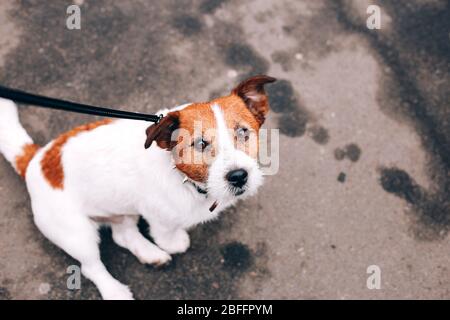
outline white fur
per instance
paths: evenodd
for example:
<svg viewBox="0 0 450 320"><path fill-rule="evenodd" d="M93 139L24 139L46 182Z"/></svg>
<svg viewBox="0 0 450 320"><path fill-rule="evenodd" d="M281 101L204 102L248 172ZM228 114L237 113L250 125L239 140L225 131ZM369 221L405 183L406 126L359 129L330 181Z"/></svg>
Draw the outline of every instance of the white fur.
<svg viewBox="0 0 450 320"><path fill-rule="evenodd" d="M121 223L111 224L114 242L128 249L143 263L164 264L171 259L170 254L181 253L188 249L190 242L187 230L194 225L215 218L221 211L235 202L237 197L230 192L225 176L228 171L244 167L249 173L248 188L242 197L253 194L262 182L262 175L255 160L233 147L232 138L227 130L221 109L216 104L213 109L216 118L220 149L210 169L207 184L208 197L198 193L191 184L182 184L183 174L173 168L173 161L170 153L153 144L150 149L144 149L145 131L149 123L140 121L120 120L80 134L70 139L64 146L62 152L62 162L64 170L64 190L53 189L42 174L41 160L46 150L51 146L51 142L37 153L30 163L26 175L26 182L30 194L35 223L45 236L81 263L83 274L95 283L104 299L133 299L130 290L111 276L100 260L98 228L99 224L93 221L90 217L107 217L125 215ZM0 150L12 164L24 144L31 143L31 139L19 124L16 107L10 101L0 100ZM156 244L151 243L140 234L136 225L138 216L142 216L150 224L150 232ZM212 214L209 209L216 200L219 205ZM180 110L187 104L174 109Z"/></svg>
<svg viewBox="0 0 450 320"><path fill-rule="evenodd" d="M16 170L15 158L22 153L22 147L27 144L32 143L32 140L26 132L19 122L17 107L12 101L0 98L0 151Z"/></svg>

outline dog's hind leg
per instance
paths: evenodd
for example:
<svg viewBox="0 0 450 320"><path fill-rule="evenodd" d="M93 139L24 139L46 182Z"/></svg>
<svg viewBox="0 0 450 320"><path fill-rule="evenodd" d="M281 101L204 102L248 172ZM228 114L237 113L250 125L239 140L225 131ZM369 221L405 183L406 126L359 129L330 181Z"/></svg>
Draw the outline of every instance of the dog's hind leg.
<svg viewBox="0 0 450 320"><path fill-rule="evenodd" d="M71 201L57 201L62 199L58 199L54 202L55 206L51 206L45 201L32 201L33 210L35 222L42 233L56 245L81 263L81 268L82 274L96 285L104 299L111 300L129 300L133 298L129 288L118 281L107 270L100 258L99 245L98 247L99 239L97 225L76 209L76 205Z"/></svg>
<svg viewBox="0 0 450 320"><path fill-rule="evenodd" d="M138 259L141 263L148 264L153 264L159 266L165 264L171 260L170 255L159 248L144 237L139 231L137 226L138 216L124 216L123 220L119 223L112 223L111 226L113 239L118 245L131 251Z"/></svg>

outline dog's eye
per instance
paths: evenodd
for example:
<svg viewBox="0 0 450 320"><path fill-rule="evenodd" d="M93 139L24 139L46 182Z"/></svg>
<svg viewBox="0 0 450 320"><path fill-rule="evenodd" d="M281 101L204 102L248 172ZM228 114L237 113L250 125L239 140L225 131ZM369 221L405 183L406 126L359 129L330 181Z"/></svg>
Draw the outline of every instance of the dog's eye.
<svg viewBox="0 0 450 320"><path fill-rule="evenodd" d="M199 138L195 140L192 145L195 149L201 152L203 152L209 144L207 141L203 140L203 138Z"/></svg>
<svg viewBox="0 0 450 320"><path fill-rule="evenodd" d="M248 141L249 139L249 130L246 128L239 128L237 129L236 130L236 136L237 140L242 141Z"/></svg>

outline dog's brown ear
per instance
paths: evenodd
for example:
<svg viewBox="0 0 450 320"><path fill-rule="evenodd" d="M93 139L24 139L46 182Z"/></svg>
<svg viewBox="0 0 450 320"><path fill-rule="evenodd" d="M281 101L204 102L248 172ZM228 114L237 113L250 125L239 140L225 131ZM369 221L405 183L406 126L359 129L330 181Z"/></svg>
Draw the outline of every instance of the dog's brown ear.
<svg viewBox="0 0 450 320"><path fill-rule="evenodd" d="M269 106L268 99L265 92L264 87L265 84L275 82L276 80L275 78L264 75L258 75L247 79L242 82L234 89L233 89L232 93L238 96L243 99L248 108L252 113L261 125L262 125L265 120L265 117L269 110Z"/></svg>
<svg viewBox="0 0 450 320"><path fill-rule="evenodd" d="M179 128L179 111L175 111L169 113L165 116L156 124L152 125L146 129L147 138L145 144L145 148L148 149L152 144L155 140L160 148L171 150L175 146L177 142L172 140L172 135L175 130Z"/></svg>

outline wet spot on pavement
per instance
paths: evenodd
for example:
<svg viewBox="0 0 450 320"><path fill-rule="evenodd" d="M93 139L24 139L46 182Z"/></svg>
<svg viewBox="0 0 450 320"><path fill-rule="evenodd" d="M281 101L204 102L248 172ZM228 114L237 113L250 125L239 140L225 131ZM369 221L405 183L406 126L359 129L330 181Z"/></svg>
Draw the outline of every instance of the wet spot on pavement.
<svg viewBox="0 0 450 320"><path fill-rule="evenodd" d="M336 148L334 152L335 159L339 161L343 160L345 158L346 154L346 153L343 149L339 148Z"/></svg>
<svg viewBox="0 0 450 320"><path fill-rule="evenodd" d="M392 168L382 168L380 171L380 184L385 191L405 200L408 204L412 206L415 217L420 224L413 227L414 235L418 238L424 240L433 240L437 238L442 238L448 231L450 227L450 201L444 195L437 193L431 193L426 190L415 182L408 173L403 170L394 167Z"/></svg>
<svg viewBox="0 0 450 320"><path fill-rule="evenodd" d="M187 36L191 36L199 33L202 29L202 23L197 17L185 14L181 15L179 15L173 18L173 26L180 32L184 35Z"/></svg>
<svg viewBox="0 0 450 320"><path fill-rule="evenodd" d="M347 145L343 148L336 148L334 152L334 156L336 160L340 161L346 158L353 162L357 162L360 158L362 153L361 148L356 144L352 143Z"/></svg>
<svg viewBox="0 0 450 320"><path fill-rule="evenodd" d="M229 0L203 0L199 8L202 13L206 13L209 14L213 13L225 3Z"/></svg>
<svg viewBox="0 0 450 320"><path fill-rule="evenodd" d="M293 111L298 108L298 104L297 100L295 96L294 89L290 81L284 80L278 80L270 86L268 86L266 91L269 96L270 106L272 111L276 113L289 112Z"/></svg>
<svg viewBox="0 0 450 320"><path fill-rule="evenodd" d="M247 270L250 266L252 262L252 256L249 248L245 245L239 242L232 242L225 245L221 248L221 252L223 257L223 261L224 267L233 270L243 271Z"/></svg>
<svg viewBox="0 0 450 320"><path fill-rule="evenodd" d="M345 151L348 158L353 162L357 162L360 158L361 154L361 150L359 146L355 144L350 144L345 147Z"/></svg>
<svg viewBox="0 0 450 320"><path fill-rule="evenodd" d="M423 196L421 191L419 187L411 178L405 171L393 168L382 169L381 173L380 182L384 190L388 192L396 195L404 199L410 203L413 204L417 203Z"/></svg>
<svg viewBox="0 0 450 320"><path fill-rule="evenodd" d="M271 109L274 113L281 113L279 120L279 128L281 133L291 137L297 137L305 135L307 124L311 117L308 111L304 108L303 108L295 95L294 89L291 82L282 79L267 87L267 92Z"/></svg>
<svg viewBox="0 0 450 320"><path fill-rule="evenodd" d="M8 289L4 287L0 287L0 300L8 300L12 299L12 298Z"/></svg>
<svg viewBox="0 0 450 320"><path fill-rule="evenodd" d="M327 129L323 127L318 125L314 125L308 129L309 134L315 142L321 145L324 145L328 143L330 137Z"/></svg>
<svg viewBox="0 0 450 320"><path fill-rule="evenodd" d="M344 172L340 172L337 178L337 181L341 183L344 183L346 180L346 174Z"/></svg>
<svg viewBox="0 0 450 320"><path fill-rule="evenodd" d="M251 76L258 74L263 74L267 73L268 68L268 64L264 58L260 57L252 47L247 44L243 43L231 43L226 47L224 60L227 65L237 68L242 68L246 70L245 74L241 76L242 79Z"/></svg>
<svg viewBox="0 0 450 320"><path fill-rule="evenodd" d="M279 119L279 125L280 133L290 137L299 137L304 135L306 131L306 127L309 117L305 114L300 112L292 111L294 112L283 113Z"/></svg>
<svg viewBox="0 0 450 320"><path fill-rule="evenodd" d="M395 2L385 3L391 10L395 9L395 12L403 13L396 26L397 31L402 38L405 44L410 50L415 51L420 50L435 55L444 60L450 61L450 42L448 36L449 28L450 8L448 2L445 6L445 1L441 1L441 5L426 4L419 6L405 6Z"/></svg>
<svg viewBox="0 0 450 320"><path fill-rule="evenodd" d="M295 47L296 51L300 52L305 58L304 62L307 66L309 60L321 59L327 56L331 53L339 50L341 45L340 41L336 41L335 38L337 31L342 29L332 8L332 3L324 2L327 3L320 8L316 8L316 14L307 17L290 10L284 19L284 25L282 29L286 37L290 37L296 43Z"/></svg>
<svg viewBox="0 0 450 320"><path fill-rule="evenodd" d="M283 70L283 71L287 72L287 71L291 70L292 66L292 57L290 53L285 51L275 51L271 56L273 62L278 63L280 64Z"/></svg>

